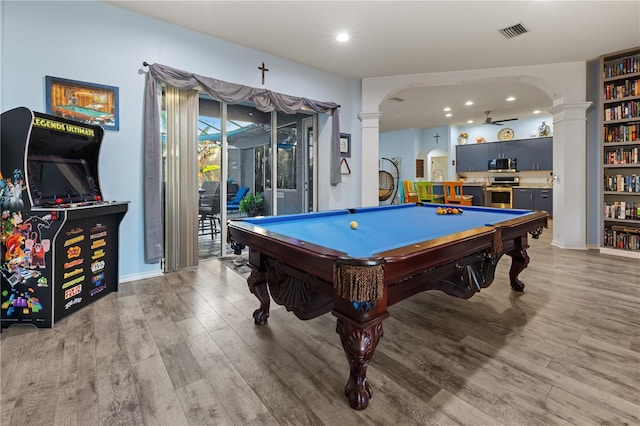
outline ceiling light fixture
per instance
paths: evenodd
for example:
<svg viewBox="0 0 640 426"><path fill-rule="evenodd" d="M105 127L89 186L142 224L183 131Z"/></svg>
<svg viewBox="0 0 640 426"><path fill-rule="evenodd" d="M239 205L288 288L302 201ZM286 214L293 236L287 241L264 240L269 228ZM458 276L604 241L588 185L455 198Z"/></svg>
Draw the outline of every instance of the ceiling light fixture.
<svg viewBox="0 0 640 426"><path fill-rule="evenodd" d="M465 102L466 107L467 106L470 106L474 104L473 101L469 101Z"/></svg>
<svg viewBox="0 0 640 426"><path fill-rule="evenodd" d="M452 114L451 113L447 113L445 116L449 118L450 117L452 117Z"/></svg>
<svg viewBox="0 0 640 426"><path fill-rule="evenodd" d="M542 111L538 110L535 110L534 109L533 114L538 114Z"/></svg>
<svg viewBox="0 0 640 426"><path fill-rule="evenodd" d="M346 32L341 32L336 36L336 40L339 42L345 42L349 40L349 34Z"/></svg>
<svg viewBox="0 0 640 426"><path fill-rule="evenodd" d="M451 111L451 108L450 107L446 107L442 110L446 112Z"/></svg>
<svg viewBox="0 0 640 426"><path fill-rule="evenodd" d="M511 102L516 100L517 99L513 96L509 96L511 97L506 98L506 101Z"/></svg>
<svg viewBox="0 0 640 426"><path fill-rule="evenodd" d="M471 124L475 122L472 120L467 120L467 124Z"/></svg>

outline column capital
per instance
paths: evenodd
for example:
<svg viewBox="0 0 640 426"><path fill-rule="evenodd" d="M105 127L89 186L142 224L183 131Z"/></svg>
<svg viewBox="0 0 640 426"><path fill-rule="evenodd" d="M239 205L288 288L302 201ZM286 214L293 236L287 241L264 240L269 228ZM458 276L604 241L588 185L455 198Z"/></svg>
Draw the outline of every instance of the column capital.
<svg viewBox="0 0 640 426"><path fill-rule="evenodd" d="M362 112L358 114L358 117L362 123L362 127L374 127L379 128L379 119L382 114L379 110L375 112Z"/></svg>
<svg viewBox="0 0 640 426"><path fill-rule="evenodd" d="M586 120L586 116L585 112L592 104L592 102L579 102L581 103L565 104L560 104L554 106L548 110L554 117L554 122L565 120Z"/></svg>

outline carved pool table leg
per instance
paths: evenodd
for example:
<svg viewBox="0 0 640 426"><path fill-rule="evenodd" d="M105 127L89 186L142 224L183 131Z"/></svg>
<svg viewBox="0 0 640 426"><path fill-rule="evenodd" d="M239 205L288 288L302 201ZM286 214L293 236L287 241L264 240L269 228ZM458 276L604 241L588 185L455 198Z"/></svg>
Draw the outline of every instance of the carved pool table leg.
<svg viewBox="0 0 640 426"><path fill-rule="evenodd" d="M512 251L507 253L512 259L511 267L509 273L511 287L513 291L520 292L524 291L524 283L518 279L519 274L526 268L528 264L530 259L525 249L521 248L517 248Z"/></svg>
<svg viewBox="0 0 640 426"><path fill-rule="evenodd" d="M350 376L348 382L345 387L345 394L348 398L350 406L355 409L360 410L365 409L368 405L369 400L372 396L372 392L370 387L366 380L366 372L379 340L383 336L382 317L363 325L357 325L347 320L346 322L338 317L336 330L339 335L348 361L350 366Z"/></svg>
<svg viewBox="0 0 640 426"><path fill-rule="evenodd" d="M256 271L252 271L247 281L250 290L260 302L260 308L253 312L254 321L256 325L265 325L269 316L270 300L270 296L267 287L266 273Z"/></svg>

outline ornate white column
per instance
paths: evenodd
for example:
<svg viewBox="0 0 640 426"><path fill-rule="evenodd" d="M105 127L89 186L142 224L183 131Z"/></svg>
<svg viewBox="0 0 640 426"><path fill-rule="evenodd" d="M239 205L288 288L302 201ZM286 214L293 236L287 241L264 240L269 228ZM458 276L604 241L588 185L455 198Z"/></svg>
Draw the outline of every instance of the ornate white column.
<svg viewBox="0 0 640 426"><path fill-rule="evenodd" d="M569 104L559 104L548 110L553 116L553 169L554 173L553 196L553 229L552 244L561 248L576 249L586 249L586 190L586 111L592 102ZM598 191L598 187L590 190Z"/></svg>
<svg viewBox="0 0 640 426"><path fill-rule="evenodd" d="M362 162L361 166L362 174L361 179L362 183L361 200L361 206L368 207L379 205L378 193L379 145L379 123L380 111L364 113L357 114L362 124Z"/></svg>

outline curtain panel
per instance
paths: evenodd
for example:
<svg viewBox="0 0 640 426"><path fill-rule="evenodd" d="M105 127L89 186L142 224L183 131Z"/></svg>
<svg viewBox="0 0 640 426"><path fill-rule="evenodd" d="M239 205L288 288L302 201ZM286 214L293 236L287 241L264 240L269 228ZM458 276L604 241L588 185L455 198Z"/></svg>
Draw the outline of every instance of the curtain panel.
<svg viewBox="0 0 640 426"><path fill-rule="evenodd" d="M311 110L318 113L332 114L331 159L330 182L334 186L341 182L339 136L340 132L339 119L339 105L332 102L325 102L286 95L266 90L227 82L195 74L159 64L148 64L149 69L145 91L144 132L144 214L145 262L150 263L158 263L163 255L161 177L161 151L159 89L160 82L181 90L196 89L204 91L218 101L233 104L251 101L258 110L265 112L280 111L291 115L302 110Z"/></svg>
<svg viewBox="0 0 640 426"><path fill-rule="evenodd" d="M166 219L164 223L164 272L170 272L198 265L198 227L199 201L194 189L198 187L197 145L198 141L197 123L199 112L198 90L181 90L168 86L166 90L165 101L167 117L165 163L166 185L164 189L164 214Z"/></svg>

